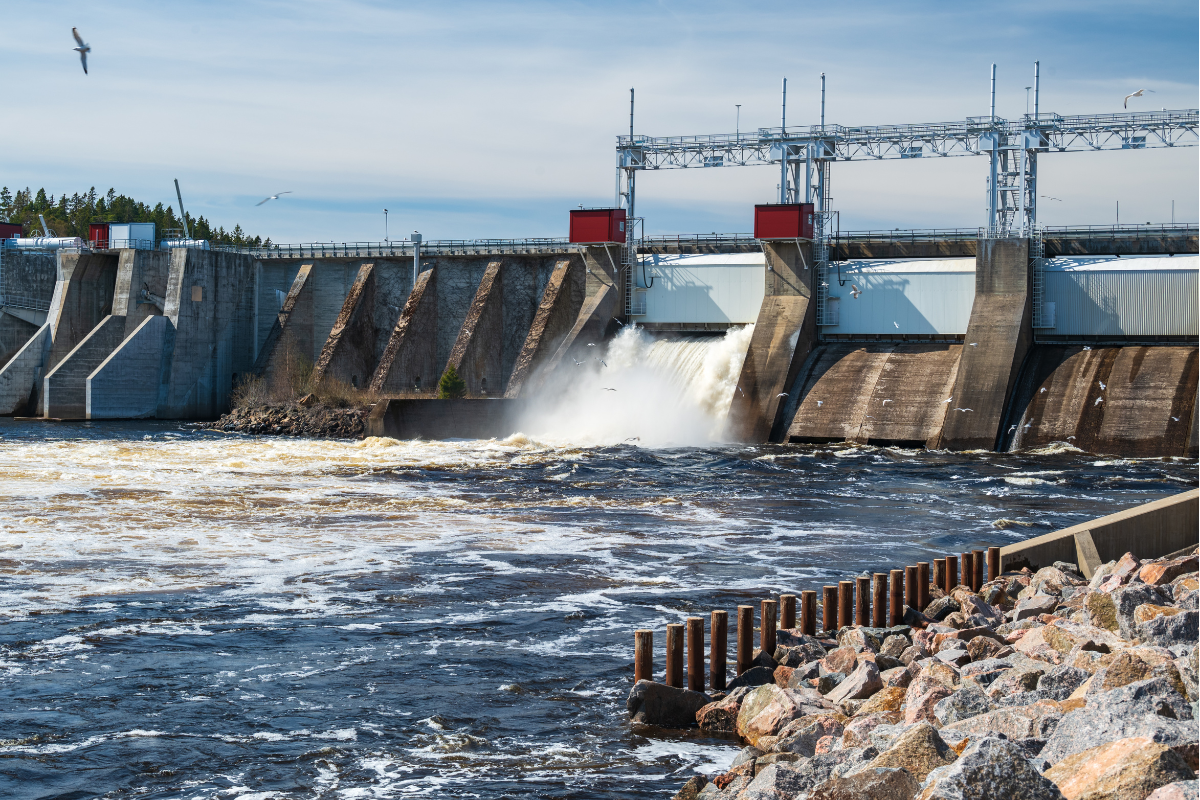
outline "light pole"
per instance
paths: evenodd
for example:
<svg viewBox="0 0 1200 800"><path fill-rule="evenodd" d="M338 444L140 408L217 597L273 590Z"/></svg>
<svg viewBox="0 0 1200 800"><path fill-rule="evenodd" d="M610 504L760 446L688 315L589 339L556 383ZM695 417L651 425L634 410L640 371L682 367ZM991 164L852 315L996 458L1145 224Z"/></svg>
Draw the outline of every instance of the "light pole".
<svg viewBox="0 0 1200 800"><path fill-rule="evenodd" d="M420 255L420 247L422 240L422 235L418 232L414 231L411 236L411 240L413 243L413 287L415 288L417 279L419 275Z"/></svg>
<svg viewBox="0 0 1200 800"><path fill-rule="evenodd" d="M735 127L735 137L736 141L740 142L740 104L735 104L737 111Z"/></svg>
<svg viewBox="0 0 1200 800"><path fill-rule="evenodd" d="M1028 86L1024 87L1027 94L1026 111L1026 116L1029 116L1029 111L1030 91L1033 87Z"/></svg>
<svg viewBox="0 0 1200 800"><path fill-rule="evenodd" d="M385 216L385 242L389 241L388 234L388 209L384 208L383 212Z"/></svg>

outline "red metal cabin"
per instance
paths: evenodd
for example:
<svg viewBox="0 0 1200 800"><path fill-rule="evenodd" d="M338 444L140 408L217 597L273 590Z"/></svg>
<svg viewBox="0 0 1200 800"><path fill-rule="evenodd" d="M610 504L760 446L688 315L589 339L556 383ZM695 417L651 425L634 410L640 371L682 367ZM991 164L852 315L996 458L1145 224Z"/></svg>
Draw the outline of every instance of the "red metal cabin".
<svg viewBox="0 0 1200 800"><path fill-rule="evenodd" d="M624 243L626 239L626 210L617 208L604 208L602 209L571 209L570 217L569 242L574 243Z"/></svg>
<svg viewBox="0 0 1200 800"><path fill-rule="evenodd" d="M778 239L811 239L813 234L813 217L814 205L810 203L799 204L771 204L755 206L754 238L767 240Z"/></svg>
<svg viewBox="0 0 1200 800"><path fill-rule="evenodd" d="M107 249L109 238L109 223L89 223L89 241L98 249Z"/></svg>
<svg viewBox="0 0 1200 800"><path fill-rule="evenodd" d="M23 225L16 223L0 222L0 238L7 239L15 237L21 237L23 234Z"/></svg>

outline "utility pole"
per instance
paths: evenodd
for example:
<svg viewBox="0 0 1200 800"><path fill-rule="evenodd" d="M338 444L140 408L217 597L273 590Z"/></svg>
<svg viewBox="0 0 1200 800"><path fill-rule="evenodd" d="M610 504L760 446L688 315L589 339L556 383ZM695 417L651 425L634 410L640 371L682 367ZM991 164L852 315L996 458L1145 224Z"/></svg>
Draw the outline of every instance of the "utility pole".
<svg viewBox="0 0 1200 800"><path fill-rule="evenodd" d="M780 191L780 198L779 202L783 204L787 203L787 155L786 134L786 101L787 79L785 76L782 81L781 137L780 144L781 166Z"/></svg>
<svg viewBox="0 0 1200 800"><path fill-rule="evenodd" d="M389 241L388 234L388 209L384 207L383 212L385 216L385 242Z"/></svg>
<svg viewBox="0 0 1200 800"><path fill-rule="evenodd" d="M415 291L416 283L419 274L420 258L420 247L422 240L422 235L418 232L414 231L410 237L414 247L413 264L413 287Z"/></svg>
<svg viewBox="0 0 1200 800"><path fill-rule="evenodd" d="M740 144L740 108L741 104L735 104L737 111L736 121L735 126L735 138Z"/></svg>

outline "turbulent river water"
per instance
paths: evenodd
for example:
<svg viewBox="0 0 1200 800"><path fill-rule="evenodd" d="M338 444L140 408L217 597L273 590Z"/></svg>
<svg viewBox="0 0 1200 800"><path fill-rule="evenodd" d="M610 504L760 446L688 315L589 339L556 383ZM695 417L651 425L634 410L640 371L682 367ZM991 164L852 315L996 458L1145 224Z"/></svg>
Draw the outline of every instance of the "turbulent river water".
<svg viewBox="0 0 1200 800"><path fill-rule="evenodd" d="M613 372L594 381L619 391L565 402L543 430L494 441L404 442L376 439L354 442L241 437L200 431L179 423L0 423L0 796L18 798L605 797L669 797L691 773L725 767L738 749L732 741L630 728L623 709L632 678L632 631L767 597L982 545L1014 541L1196 486L1195 461L1110 459L1060 446L1027 453L947 453L846 446L734 446L711 441L738 362L721 342L632 345L626 370L613 347L604 356ZM706 390L669 376L655 409L616 401L648 378L637 371L664 362L709 377ZM663 406L694 416L689 428L653 422Z"/></svg>

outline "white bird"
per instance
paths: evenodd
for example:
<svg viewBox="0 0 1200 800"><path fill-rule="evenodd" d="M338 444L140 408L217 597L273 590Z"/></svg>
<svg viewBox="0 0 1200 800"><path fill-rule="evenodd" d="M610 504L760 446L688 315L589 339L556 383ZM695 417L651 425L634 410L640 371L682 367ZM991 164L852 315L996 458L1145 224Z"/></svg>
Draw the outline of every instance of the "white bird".
<svg viewBox="0 0 1200 800"><path fill-rule="evenodd" d="M1179 417L1171 416L1171 420L1175 422L1178 422L1180 418Z"/></svg>
<svg viewBox="0 0 1200 800"><path fill-rule="evenodd" d="M587 363L582 361L576 360L573 356L571 357L577 367Z"/></svg>
<svg viewBox="0 0 1200 800"><path fill-rule="evenodd" d="M818 407L820 407L823 405L823 401L818 400L817 403Z"/></svg>
<svg viewBox="0 0 1200 800"><path fill-rule="evenodd" d="M1015 424L1011 426L1008 432L1010 433L1014 431L1018 426Z"/></svg>
<svg viewBox="0 0 1200 800"><path fill-rule="evenodd" d="M619 326L623 327L623 323L618 319L614 317L615 318L612 318Z"/></svg>
<svg viewBox="0 0 1200 800"><path fill-rule="evenodd" d="M280 199L281 196L293 192L289 191L283 191L268 197L256 204L256 206L260 206L272 200Z"/></svg>
<svg viewBox="0 0 1200 800"><path fill-rule="evenodd" d="M1154 93L1154 90L1142 89L1138 90L1125 96L1123 104L1126 109L1128 108L1128 99L1135 97L1142 97L1144 92L1150 91L1148 92Z"/></svg>
<svg viewBox="0 0 1200 800"><path fill-rule="evenodd" d="M886 405L886 403L891 402L893 401L890 399L884 399L881 404L882 405Z"/></svg>
<svg viewBox="0 0 1200 800"><path fill-rule="evenodd" d="M1068 441L1076 438L1076 437L1072 435L1073 436L1068 436L1067 439Z"/></svg>
<svg viewBox="0 0 1200 800"><path fill-rule="evenodd" d="M1043 393L1047 391L1046 387L1042 387L1039 392L1039 393Z"/></svg>
<svg viewBox="0 0 1200 800"><path fill-rule="evenodd" d="M1025 430L1029 430L1032 426L1032 422L1030 422L1025 425L1023 429Z"/></svg>
<svg viewBox="0 0 1200 800"><path fill-rule="evenodd" d="M789 393L783 392L776 395L777 398L783 397L787 397Z"/></svg>
<svg viewBox="0 0 1200 800"><path fill-rule="evenodd" d="M944 404L948 404L953 401L953 397L950 397L943 401L941 402Z"/></svg>
<svg viewBox="0 0 1200 800"><path fill-rule="evenodd" d="M851 290L850 294L854 299L858 299L862 292L862 290L854 284L852 282L851 286Z"/></svg>
<svg viewBox="0 0 1200 800"><path fill-rule="evenodd" d="M630 437L624 440L625 441L640 441L640 437Z"/></svg>
<svg viewBox="0 0 1200 800"><path fill-rule="evenodd" d="M1092 348L1089 346L1085 346L1081 349L1083 349L1083 351L1090 351Z"/></svg>
<svg viewBox="0 0 1200 800"><path fill-rule="evenodd" d="M1103 402L1103 398L1101 397L1097 397L1093 405L1095 406L1098 405Z"/></svg>
<svg viewBox="0 0 1200 800"><path fill-rule="evenodd" d="M867 415L863 418L866 419L873 419L875 418L871 415Z"/></svg>
<svg viewBox="0 0 1200 800"><path fill-rule="evenodd" d="M590 347L594 347L597 345L594 343L590 343L586 346Z"/></svg>
<svg viewBox="0 0 1200 800"><path fill-rule="evenodd" d="M897 330L899 327L898 323L894 321L894 323L893 323Z"/></svg>
<svg viewBox="0 0 1200 800"><path fill-rule="evenodd" d="M602 387L604 391L610 391L614 392L618 390L614 389L616 388Z"/></svg>
<svg viewBox="0 0 1200 800"><path fill-rule="evenodd" d="M1059 198L1054 197L1050 196L1042 195L1041 197L1045 199L1052 200L1060 202L1062 202L1063 201Z"/></svg>
<svg viewBox="0 0 1200 800"><path fill-rule="evenodd" d="M737 389L738 393L744 396L744 394L743 390L739 387L734 387Z"/></svg>
<svg viewBox="0 0 1200 800"><path fill-rule="evenodd" d="M961 412L972 412L973 410L974 409L966 408L959 408L957 407L953 410Z"/></svg>
<svg viewBox="0 0 1200 800"><path fill-rule="evenodd" d="M1106 384L1102 381L1098 381L1098 383L1102 391L1106 391Z"/></svg>
<svg viewBox="0 0 1200 800"><path fill-rule="evenodd" d="M971 343L968 345L973 347L978 346L978 343Z"/></svg>
<svg viewBox="0 0 1200 800"><path fill-rule="evenodd" d="M91 50L90 45L86 44L82 39L76 28L72 27L72 34L78 46L74 48L80 55L83 71L88 75L87 62L87 55Z"/></svg>
<svg viewBox="0 0 1200 800"><path fill-rule="evenodd" d="M606 362L602 359L598 357L597 357L593 359L599 362L605 367L607 367L607 366Z"/></svg>

